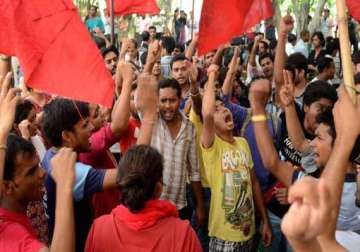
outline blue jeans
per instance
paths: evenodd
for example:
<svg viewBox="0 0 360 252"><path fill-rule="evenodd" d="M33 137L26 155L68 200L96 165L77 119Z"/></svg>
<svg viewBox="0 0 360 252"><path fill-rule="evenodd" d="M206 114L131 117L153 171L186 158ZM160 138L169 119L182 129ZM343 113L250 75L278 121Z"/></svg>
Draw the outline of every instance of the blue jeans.
<svg viewBox="0 0 360 252"><path fill-rule="evenodd" d="M203 197L205 210L206 218L203 226L199 228L198 228L196 224L195 201L191 188L191 186L187 186L187 198L188 204L191 214L191 224L194 229L196 232L203 249L204 252L208 252L209 250L209 245L210 239L208 235L208 225L210 206L211 193L210 188L203 188Z"/></svg>

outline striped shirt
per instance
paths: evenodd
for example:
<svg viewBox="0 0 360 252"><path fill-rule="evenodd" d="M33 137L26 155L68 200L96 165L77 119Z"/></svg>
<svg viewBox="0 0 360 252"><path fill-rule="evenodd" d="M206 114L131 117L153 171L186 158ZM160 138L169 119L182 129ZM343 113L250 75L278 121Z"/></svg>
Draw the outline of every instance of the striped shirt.
<svg viewBox="0 0 360 252"><path fill-rule="evenodd" d="M155 148L163 155L164 161L163 179L164 185L161 198L172 201L176 205L179 210L186 207L186 187L187 177L189 174L190 181L200 181L200 175L197 151L196 146L196 136L195 129L192 123L181 112L182 123L179 131L175 139L172 138L170 131L165 122L160 116L158 121L154 128L152 138L151 146Z"/></svg>

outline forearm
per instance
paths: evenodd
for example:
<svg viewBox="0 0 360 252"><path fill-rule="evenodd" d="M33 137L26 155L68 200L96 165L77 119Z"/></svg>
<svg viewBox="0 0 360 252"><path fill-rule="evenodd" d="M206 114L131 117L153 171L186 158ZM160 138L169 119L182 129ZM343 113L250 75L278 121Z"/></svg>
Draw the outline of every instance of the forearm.
<svg viewBox="0 0 360 252"><path fill-rule="evenodd" d="M194 39L190 44L186 50L185 55L186 58L190 60L195 53L196 47L196 42L194 42Z"/></svg>
<svg viewBox="0 0 360 252"><path fill-rule="evenodd" d="M190 91L192 103L192 107L194 111L197 115L199 115L201 114L202 100L202 99L199 88L198 88L197 84L192 84L191 87Z"/></svg>
<svg viewBox="0 0 360 252"><path fill-rule="evenodd" d="M223 57L224 51L224 47L222 46L220 47L219 47L212 61L212 64L215 64L219 66L221 65L221 62Z"/></svg>
<svg viewBox="0 0 360 252"><path fill-rule="evenodd" d="M331 154L329 159L321 176L326 182L328 186L330 197L332 201L334 213L334 217L332 220L332 230L329 230L330 235L334 233L336 228L336 216L338 216L343 185L345 179L345 175L349 164L349 158L355 139L346 139L341 136L337 136L334 147Z"/></svg>
<svg viewBox="0 0 360 252"><path fill-rule="evenodd" d="M130 103L131 83L132 85L131 80L126 80L123 84L121 93L119 99L118 99L112 112L111 129L113 133L116 137L119 137L123 132L127 131L129 118L130 116Z"/></svg>
<svg viewBox="0 0 360 252"><path fill-rule="evenodd" d="M259 44L255 43L250 53L249 60L249 62L248 62L252 67L256 67L256 53L258 45Z"/></svg>
<svg viewBox="0 0 360 252"><path fill-rule="evenodd" d="M146 61L146 63L144 67L144 72L150 74L152 74L152 71L154 66L156 62L156 59L153 59L148 57Z"/></svg>
<svg viewBox="0 0 360 252"><path fill-rule="evenodd" d="M155 114L151 116L144 116L143 120L141 122L140 132L137 141L136 145L150 145L152 140L153 128L157 121L157 118Z"/></svg>
<svg viewBox="0 0 360 252"><path fill-rule="evenodd" d="M74 217L74 213L72 193L72 188L63 188L62 186L58 186L56 192L56 198L55 221L55 225L53 239L52 239L50 251L52 252L63 251L75 251L75 236Z"/></svg>
<svg viewBox="0 0 360 252"><path fill-rule="evenodd" d="M235 75L234 73L231 73L228 71L222 87L222 93L225 95L231 95L232 91L232 87Z"/></svg>
<svg viewBox="0 0 360 252"><path fill-rule="evenodd" d="M296 111L294 103L292 105L285 107L285 111L286 123L287 130L292 143L295 149L300 152L304 152L310 146L309 143L305 137Z"/></svg>
<svg viewBox="0 0 360 252"><path fill-rule="evenodd" d="M201 137L201 142L202 146L206 148L210 148L212 146L215 136L214 114L215 112L215 96L214 79L212 75L211 74L211 78L209 78L209 80L205 89L204 94L202 105L203 128L203 129Z"/></svg>
<svg viewBox="0 0 360 252"><path fill-rule="evenodd" d="M204 206L203 191L202 186L200 181L191 181L192 192L193 192L195 200L196 208L203 208Z"/></svg>
<svg viewBox="0 0 360 252"><path fill-rule="evenodd" d="M263 223L269 223L269 221L265 205L263 196L260 185L256 177L255 172L252 173L254 173L252 176L252 187L254 195L255 205L258 212L259 213Z"/></svg>
<svg viewBox="0 0 360 252"><path fill-rule="evenodd" d="M274 64L274 78L276 86L277 92L281 87L284 81L283 78L283 70L285 66L285 61L287 56L286 53L285 48L287 36L287 34L282 32L279 32L279 36L277 45L276 50Z"/></svg>
<svg viewBox="0 0 360 252"><path fill-rule="evenodd" d="M279 158L278 153L275 147L270 133L268 129L266 121L261 121L257 122L253 122L254 129L256 141L264 166L282 183L287 186L291 186L292 176L292 169L288 169L285 164ZM253 108L253 115L265 115L265 108Z"/></svg>

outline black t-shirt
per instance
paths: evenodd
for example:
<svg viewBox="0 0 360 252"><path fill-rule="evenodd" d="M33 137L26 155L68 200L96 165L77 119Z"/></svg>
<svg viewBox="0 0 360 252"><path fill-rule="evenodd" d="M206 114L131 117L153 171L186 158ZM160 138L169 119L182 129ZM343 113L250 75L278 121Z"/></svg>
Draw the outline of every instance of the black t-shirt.
<svg viewBox="0 0 360 252"><path fill-rule="evenodd" d="M282 159L291 163L296 166L301 166L301 153L294 148L287 131L285 113L283 112L280 116L281 120L280 133L279 141L277 145L280 156ZM279 217L282 218L287 211L288 211L289 205L282 205L277 201L275 197L267 204L268 209L273 213ZM296 111L304 132L306 139L313 139L313 136L306 133L303 127L304 117L304 113L302 109L296 103ZM275 184L279 183L275 177L271 175L269 179L270 184L277 185Z"/></svg>
<svg viewBox="0 0 360 252"><path fill-rule="evenodd" d="M299 152L294 148L289 136L288 135L286 124L285 113L280 114L281 121L281 125L279 143L278 142L279 149L279 153L282 159L283 160L291 162L292 164L296 166L300 166L301 164L301 153ZM314 137L306 132L304 129L303 124L305 115L304 114L303 110L296 104L295 106L297 114L301 124L303 131L305 135L306 139L312 140Z"/></svg>
<svg viewBox="0 0 360 252"><path fill-rule="evenodd" d="M318 59L324 57L326 54L325 50L321 50L317 57L315 59L315 50L312 50L309 55L308 62L308 64L312 65L317 66L318 62Z"/></svg>

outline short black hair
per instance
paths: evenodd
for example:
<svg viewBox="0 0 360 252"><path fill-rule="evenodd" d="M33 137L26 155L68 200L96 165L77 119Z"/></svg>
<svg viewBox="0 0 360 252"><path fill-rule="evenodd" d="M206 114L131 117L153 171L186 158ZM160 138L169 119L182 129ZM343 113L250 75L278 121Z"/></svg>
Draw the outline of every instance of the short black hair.
<svg viewBox="0 0 360 252"><path fill-rule="evenodd" d="M179 49L181 53L184 53L185 49L184 45L180 44L181 43L176 43L175 46L175 48Z"/></svg>
<svg viewBox="0 0 360 252"><path fill-rule="evenodd" d="M332 63L334 62L332 58L328 56L325 56L320 58L319 57L317 66L319 73L322 73L323 71L331 66L331 62Z"/></svg>
<svg viewBox="0 0 360 252"><path fill-rule="evenodd" d="M84 102L74 101L68 99L62 98L57 98L48 103L44 108L44 113L42 126L46 138L53 146L58 147L62 147L62 131L67 130L73 130L74 126L83 118L89 117L89 108L88 104Z"/></svg>
<svg viewBox="0 0 360 252"><path fill-rule="evenodd" d="M291 43L296 42L297 38L295 34L291 33L289 34L288 35L288 42Z"/></svg>
<svg viewBox="0 0 360 252"><path fill-rule="evenodd" d="M158 88L158 90L167 88L171 88L175 90L176 90L176 95L177 93L178 98L181 98L181 87L177 80L172 78L166 78L161 80L160 80Z"/></svg>
<svg viewBox="0 0 360 252"><path fill-rule="evenodd" d="M100 50L102 56L104 59L106 55L110 52L111 52L115 53L118 58L119 54L119 53L116 47L112 45L109 47L102 47Z"/></svg>
<svg viewBox="0 0 360 252"><path fill-rule="evenodd" d="M332 145L333 145L336 138L336 130L335 126L334 119L331 109L328 109L323 112L317 115L316 119L316 123L321 124L327 125L329 128L329 134L332 138Z"/></svg>
<svg viewBox="0 0 360 252"><path fill-rule="evenodd" d="M140 61L143 66L145 66L148 54L148 51L146 51L142 53L140 57Z"/></svg>
<svg viewBox="0 0 360 252"><path fill-rule="evenodd" d="M8 138L7 139L7 147L5 156L4 171L4 180L8 180L9 181L14 179L16 160L17 156L20 154L24 155L31 156L31 157L36 155L36 150L32 143L26 140L21 137L14 134L9 134Z"/></svg>
<svg viewBox="0 0 360 252"><path fill-rule="evenodd" d="M358 74L355 74L354 79L355 85L356 85L360 84L360 73L356 73Z"/></svg>
<svg viewBox="0 0 360 252"><path fill-rule="evenodd" d="M142 41L146 42L149 41L150 37L150 35L148 31L143 31L140 36L141 36Z"/></svg>
<svg viewBox="0 0 360 252"><path fill-rule="evenodd" d="M262 53L261 55L260 53L259 59L259 63L261 66L261 62L263 59L270 58L271 61L274 62L274 56L270 53Z"/></svg>
<svg viewBox="0 0 360 252"><path fill-rule="evenodd" d="M360 51L355 51L352 55L352 61L355 65L360 64Z"/></svg>
<svg viewBox="0 0 360 252"><path fill-rule="evenodd" d="M335 38L330 41L332 42L327 43L326 49L326 53L330 55L332 55L335 50L340 50L339 38Z"/></svg>
<svg viewBox="0 0 360 252"><path fill-rule="evenodd" d="M173 68L173 64L178 61L182 61L187 60L187 59L184 54L180 54L175 56L174 56L171 61L170 63L170 67L171 69Z"/></svg>
<svg viewBox="0 0 360 252"><path fill-rule="evenodd" d="M333 102L334 103L336 102L338 97L337 94L336 89L327 82L322 80L318 80L311 83L306 87L303 98L303 102L304 106L309 106L313 103L318 101L323 98L327 99Z"/></svg>
<svg viewBox="0 0 360 252"><path fill-rule="evenodd" d="M307 71L308 73L308 61L307 59L302 53L298 52L299 53L294 53L289 56L286 61L285 65L294 69L300 70L304 70L306 75Z"/></svg>
<svg viewBox="0 0 360 252"><path fill-rule="evenodd" d="M153 29L156 31L157 30L155 26L149 26L148 30Z"/></svg>
<svg viewBox="0 0 360 252"><path fill-rule="evenodd" d="M264 41L262 41L258 42L264 44L264 47L267 51L269 48L269 44L268 43Z"/></svg>
<svg viewBox="0 0 360 252"><path fill-rule="evenodd" d="M169 36L163 36L161 39L162 43L162 47L166 49L167 54L171 54L174 50L175 46L175 42L176 43L174 38Z"/></svg>
<svg viewBox="0 0 360 252"><path fill-rule="evenodd" d="M35 108L34 104L28 100L25 100L16 105L15 119L14 122L15 124L19 124L28 117L29 114L31 110Z"/></svg>
<svg viewBox="0 0 360 252"><path fill-rule="evenodd" d="M325 45L325 39L323 33L319 31L315 31L317 32L314 32L311 38L312 41L314 37L317 36L319 39L322 47L326 46Z"/></svg>

